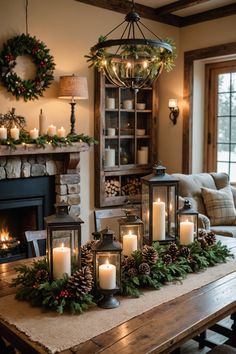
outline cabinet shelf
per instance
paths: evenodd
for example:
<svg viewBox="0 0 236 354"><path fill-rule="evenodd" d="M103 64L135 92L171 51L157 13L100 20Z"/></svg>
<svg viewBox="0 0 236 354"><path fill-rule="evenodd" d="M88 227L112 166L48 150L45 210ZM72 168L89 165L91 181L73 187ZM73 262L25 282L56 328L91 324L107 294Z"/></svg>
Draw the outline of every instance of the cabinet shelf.
<svg viewBox="0 0 236 354"><path fill-rule="evenodd" d="M102 73L96 72L95 75L95 138L100 142L95 147L95 207L100 207L115 206L122 205L129 197L137 203L141 202L141 185L140 178L152 172L153 163L157 161L156 145L157 135L157 124L156 120L157 112L157 91L156 87L146 88L140 89L136 94L129 89L116 87L108 82ZM143 105L139 107L144 109L138 109L137 104Z"/></svg>

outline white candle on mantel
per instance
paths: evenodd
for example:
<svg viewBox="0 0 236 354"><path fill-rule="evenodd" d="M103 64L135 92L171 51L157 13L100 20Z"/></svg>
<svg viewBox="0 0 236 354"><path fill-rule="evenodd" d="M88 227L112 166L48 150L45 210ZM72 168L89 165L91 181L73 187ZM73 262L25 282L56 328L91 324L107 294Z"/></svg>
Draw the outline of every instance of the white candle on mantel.
<svg viewBox="0 0 236 354"><path fill-rule="evenodd" d="M30 132L30 138L33 139L37 139L39 135L39 130L35 128L31 130L30 130L29 134Z"/></svg>
<svg viewBox="0 0 236 354"><path fill-rule="evenodd" d="M57 136L61 138L64 138L66 136L66 132L64 127L63 126L57 130Z"/></svg>
<svg viewBox="0 0 236 354"><path fill-rule="evenodd" d="M52 137L56 135L56 126L55 126L52 124L48 126L47 132L48 136Z"/></svg>
<svg viewBox="0 0 236 354"><path fill-rule="evenodd" d="M153 240L165 240L165 203L163 202L158 198L159 199L155 202L153 202Z"/></svg>
<svg viewBox="0 0 236 354"><path fill-rule="evenodd" d="M187 245L193 242L194 240L194 223L187 220L186 221L180 222L180 244L183 245Z"/></svg>
<svg viewBox="0 0 236 354"><path fill-rule="evenodd" d="M19 130L15 125L15 127L10 129L10 134L12 139L17 140L19 139Z"/></svg>
<svg viewBox="0 0 236 354"><path fill-rule="evenodd" d="M6 139L7 139L7 129L3 126L1 126L0 129L0 139L3 139L1 140Z"/></svg>
<svg viewBox="0 0 236 354"><path fill-rule="evenodd" d="M137 250L137 235L132 234L131 230L130 232L129 230L129 234L124 235L123 238L123 254L126 256L130 256L132 253L133 252Z"/></svg>
<svg viewBox="0 0 236 354"><path fill-rule="evenodd" d="M67 273L69 277L70 275L71 277L71 252L70 248L66 247L65 248L63 242L61 246L62 247L59 247L53 248L53 279L58 279L62 278L64 273Z"/></svg>
<svg viewBox="0 0 236 354"><path fill-rule="evenodd" d="M109 264L109 262L107 259L106 263L99 266L99 285L101 289L114 289L116 286L116 266L112 264Z"/></svg>

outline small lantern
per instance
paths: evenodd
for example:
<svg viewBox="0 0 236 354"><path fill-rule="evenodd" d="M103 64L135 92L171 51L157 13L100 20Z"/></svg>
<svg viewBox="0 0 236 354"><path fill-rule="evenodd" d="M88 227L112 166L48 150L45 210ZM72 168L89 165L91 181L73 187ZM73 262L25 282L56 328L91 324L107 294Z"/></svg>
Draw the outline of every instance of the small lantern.
<svg viewBox="0 0 236 354"><path fill-rule="evenodd" d="M173 177L165 173L166 168L160 165L154 165L152 174L141 178L142 186L142 219L144 223L144 237L147 243L151 245L153 241L159 241L160 243L175 242L177 235L177 222L176 211L178 208L178 185L179 181Z"/></svg>
<svg viewBox="0 0 236 354"><path fill-rule="evenodd" d="M45 220L47 231L47 255L51 279L61 279L65 273L69 276L75 271L81 267L81 224L83 221L76 217L76 219L69 215L69 205L62 203L60 204L56 204L56 214L46 217Z"/></svg>
<svg viewBox="0 0 236 354"><path fill-rule="evenodd" d="M143 239L144 225L142 221L139 217L134 214L132 210L128 211L127 209L126 216L126 217L120 219L119 222L119 229L120 241L122 245L123 249L123 255L125 256L129 256L133 253L132 252L142 248L143 244Z"/></svg>
<svg viewBox="0 0 236 354"><path fill-rule="evenodd" d="M179 209L177 213L178 215L178 227L179 241L181 245L187 245L191 243L197 238L198 232L198 212L193 209L189 200L185 199L183 208Z"/></svg>
<svg viewBox="0 0 236 354"><path fill-rule="evenodd" d="M112 295L121 290L121 254L122 248L119 242L114 241L114 232L107 228L101 232L101 239L95 244L94 249L94 270L95 288L98 293L103 295L99 301L98 306L109 309L114 308L119 306L119 301Z"/></svg>

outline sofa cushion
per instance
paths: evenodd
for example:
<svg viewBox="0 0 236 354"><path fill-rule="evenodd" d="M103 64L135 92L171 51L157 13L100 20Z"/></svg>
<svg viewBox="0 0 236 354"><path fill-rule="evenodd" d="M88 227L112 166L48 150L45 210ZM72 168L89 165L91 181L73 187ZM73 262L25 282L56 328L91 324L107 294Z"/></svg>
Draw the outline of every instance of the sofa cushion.
<svg viewBox="0 0 236 354"><path fill-rule="evenodd" d="M235 210L233 197L230 186L217 190L206 188L202 188L202 194L207 214L210 219L212 225L231 225L235 222L236 218L236 210Z"/></svg>
<svg viewBox="0 0 236 354"><path fill-rule="evenodd" d="M234 200L234 204L236 208L236 187L232 186L231 185L231 189L233 196Z"/></svg>
<svg viewBox="0 0 236 354"><path fill-rule="evenodd" d="M171 175L173 176L179 180L179 194L184 198L190 199L189 198L189 197L193 198L195 201L197 206L196 208L193 204L193 207L197 209L198 212L202 214L206 214L206 210L203 202L201 188L204 187L213 189L217 190L214 179L212 175L208 173L201 173L189 175L176 173Z"/></svg>

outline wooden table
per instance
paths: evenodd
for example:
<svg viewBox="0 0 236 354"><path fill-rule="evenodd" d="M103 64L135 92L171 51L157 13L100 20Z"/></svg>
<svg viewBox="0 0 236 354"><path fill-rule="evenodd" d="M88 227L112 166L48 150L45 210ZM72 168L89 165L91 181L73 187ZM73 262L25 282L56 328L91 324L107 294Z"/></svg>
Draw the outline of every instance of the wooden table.
<svg viewBox="0 0 236 354"><path fill-rule="evenodd" d="M81 344L70 349L66 350L60 353L67 354L76 353L81 354L104 353L108 354L123 353L127 354L150 353L170 353L186 341L198 335L222 319L236 311L236 271L222 278L182 296L158 306L144 313L129 320L124 323ZM0 321L0 333L16 347L20 349L23 353L47 353L35 343L31 342L27 337L12 326L7 325ZM6 279L14 274L14 266L24 263L29 263L29 259L0 265L0 298L15 292L15 288L9 288L9 284ZM223 237L219 237L225 245L226 244L236 252L236 239Z"/></svg>

